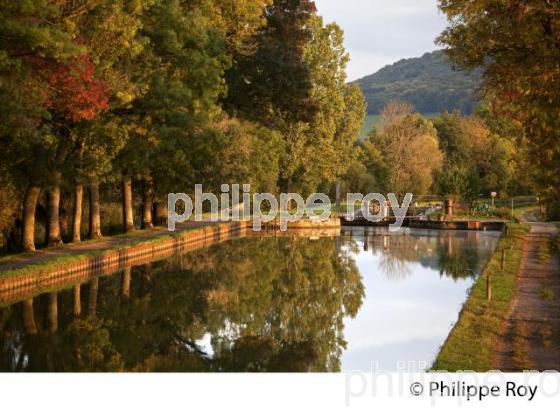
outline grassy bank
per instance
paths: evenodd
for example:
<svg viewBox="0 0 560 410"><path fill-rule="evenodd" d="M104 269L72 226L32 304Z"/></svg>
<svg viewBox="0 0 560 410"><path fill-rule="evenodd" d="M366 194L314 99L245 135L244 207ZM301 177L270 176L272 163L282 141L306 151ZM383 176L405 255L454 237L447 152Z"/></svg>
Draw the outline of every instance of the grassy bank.
<svg viewBox="0 0 560 410"><path fill-rule="evenodd" d="M72 263L104 255L109 252L122 251L146 243L155 243L196 231L209 228L209 226L198 226L200 227L184 228L178 232L170 233L165 229L142 231L137 231L127 234L117 235L110 237L86 242L79 244L67 244L62 247L50 249L61 254L57 255L42 254L41 252L28 255L37 257L36 262L27 263L20 267L11 269L3 269L2 264L7 264L13 262L17 263L13 256L4 257L0 259L0 279L12 278L32 273L39 276L45 273L51 272L59 267ZM211 227L214 228L229 224L228 223L217 223ZM84 249L80 245L93 245ZM25 261L25 256L20 260Z"/></svg>
<svg viewBox="0 0 560 410"><path fill-rule="evenodd" d="M443 370L450 371L469 370L483 372L492 370L493 350L499 339L498 331L502 326L511 304L515 289L516 277L520 267L523 238L528 229L526 225L514 224L509 226L509 234L503 236L486 268L473 287L460 315L459 319L442 348L432 368L434 370ZM501 270L501 261L502 249L506 249L506 257L505 270ZM490 302L487 297L487 281L490 277L492 296Z"/></svg>

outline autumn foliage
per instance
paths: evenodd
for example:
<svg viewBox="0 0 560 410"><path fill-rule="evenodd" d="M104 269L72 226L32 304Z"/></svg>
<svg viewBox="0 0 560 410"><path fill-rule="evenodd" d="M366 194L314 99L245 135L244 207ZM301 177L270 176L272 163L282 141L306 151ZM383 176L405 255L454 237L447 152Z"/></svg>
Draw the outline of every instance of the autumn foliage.
<svg viewBox="0 0 560 410"><path fill-rule="evenodd" d="M44 105L55 113L70 121L92 120L100 113L109 109L109 84L95 77L95 67L86 53L67 62L50 61L42 59L35 62L34 66L43 82L47 85Z"/></svg>

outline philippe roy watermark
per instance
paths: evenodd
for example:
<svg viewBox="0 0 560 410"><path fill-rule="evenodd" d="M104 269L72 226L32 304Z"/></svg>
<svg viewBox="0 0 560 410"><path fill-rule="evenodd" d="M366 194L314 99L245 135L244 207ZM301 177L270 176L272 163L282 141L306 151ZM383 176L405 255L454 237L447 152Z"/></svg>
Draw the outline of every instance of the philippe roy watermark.
<svg viewBox="0 0 560 410"><path fill-rule="evenodd" d="M538 399L547 399L556 400L560 394L560 373L556 371L534 372L527 372L512 374L495 371L484 373L477 373L469 371L450 372L442 371L428 371L426 363L406 362L403 366L399 366L397 372L382 371L377 363L373 362L370 372L350 371L345 373L345 403L347 407L364 399L379 397L399 398L415 398L415 400L427 400L433 405L444 403L448 404L465 405L471 402L483 402L499 399L506 399L524 402L532 402Z"/></svg>
<svg viewBox="0 0 560 410"><path fill-rule="evenodd" d="M254 231L261 231L262 225L278 219L281 231L287 230L289 223L297 222L305 218L315 221L328 221L331 216L332 203L327 195L322 193L314 193L305 199L298 193L282 193L278 197L270 193L251 193L251 185L243 184L221 185L221 192L219 196L213 193L203 192L202 184L195 185L194 201L187 193L168 193L168 231L175 231L177 224L191 219L193 215L195 221L252 221ZM413 198L412 194L406 194L400 205L396 194L390 193L386 196L378 193L372 193L365 195L358 193L349 193L346 197L346 218L351 221L359 217L371 222L379 222L389 217L391 208L394 221L390 226L390 230L397 230L401 228ZM203 211L205 201L209 204L209 214ZM355 211L355 203L359 203L359 211Z"/></svg>

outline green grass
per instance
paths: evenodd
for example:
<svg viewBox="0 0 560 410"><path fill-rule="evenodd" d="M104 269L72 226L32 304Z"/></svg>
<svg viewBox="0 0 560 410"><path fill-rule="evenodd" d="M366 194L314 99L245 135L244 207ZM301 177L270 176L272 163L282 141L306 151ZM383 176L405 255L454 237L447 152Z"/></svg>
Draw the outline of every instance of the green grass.
<svg viewBox="0 0 560 410"><path fill-rule="evenodd" d="M490 214L471 214L463 212L454 212L453 219L457 220L466 219L472 220L489 221L501 220L504 221L510 221L512 218L505 218L504 215L496 214L488 213Z"/></svg>
<svg viewBox="0 0 560 410"><path fill-rule="evenodd" d="M94 241L97 242L107 242L114 239L127 239L126 243L117 244L106 249L86 249L81 252L65 255L55 256L18 268L0 271L0 279L11 278L29 274L40 275L47 274L57 268L67 264L103 255L110 252L128 249L143 243L156 243L167 240L176 236L181 236L188 232L204 229L206 227L193 227L174 233L163 234L156 236L147 236L147 234L155 231L135 231L131 233L113 236L109 240L102 238ZM9 258L1 258L0 263L14 262L14 258L7 259ZM212 227L220 226L228 223L218 223ZM73 245L69 244L63 246L70 249Z"/></svg>
<svg viewBox="0 0 560 410"><path fill-rule="evenodd" d="M335 203L334 202L331 206L331 211L337 213L347 213L349 204L345 201L341 201L340 206L337 207ZM354 211L360 209L361 205L358 201L353 204L353 209Z"/></svg>
<svg viewBox="0 0 560 410"><path fill-rule="evenodd" d="M364 122L362 128L360 132L360 140L364 140L375 126L380 123L380 115L368 115L364 118Z"/></svg>
<svg viewBox="0 0 560 410"><path fill-rule="evenodd" d="M59 267L75 262L101 255L109 250L91 250L78 254L66 255L53 257L39 262L30 264L20 268L11 269L0 272L0 279L14 278L20 276L31 274L39 276L46 274Z"/></svg>
<svg viewBox="0 0 560 410"><path fill-rule="evenodd" d="M502 237L486 268L473 287L460 315L459 319L442 348L433 366L433 370L459 371L466 370L481 372L485 372L493 369L493 351L500 338L498 332L502 327L514 296L516 280L520 265L522 253L521 249L525 234L528 230L527 225L513 224L509 226L509 234ZM507 249L507 256L505 270L501 270L501 257L502 249ZM493 296L488 301L486 285L489 276ZM520 345L519 352L524 351ZM518 360L523 361L521 356Z"/></svg>
<svg viewBox="0 0 560 410"><path fill-rule="evenodd" d="M528 206L514 207L514 219L519 222L523 220L530 222L536 222L542 220L542 216L540 213L540 207L533 205Z"/></svg>
<svg viewBox="0 0 560 410"><path fill-rule="evenodd" d="M467 219L488 220L497 220L495 219L511 221L512 216L511 207L496 207L494 210L490 209L487 213L473 212L472 213L455 210L454 215L454 219L459 219L463 218ZM540 215L539 207L532 205L524 205L516 206L514 203L513 216L513 220L519 223L524 221L533 222L542 220L542 215Z"/></svg>

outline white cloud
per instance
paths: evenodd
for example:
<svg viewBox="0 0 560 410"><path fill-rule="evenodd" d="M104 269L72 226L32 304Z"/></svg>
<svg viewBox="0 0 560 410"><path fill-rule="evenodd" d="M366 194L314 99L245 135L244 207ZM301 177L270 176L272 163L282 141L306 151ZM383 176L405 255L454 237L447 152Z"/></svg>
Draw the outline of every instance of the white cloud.
<svg viewBox="0 0 560 410"><path fill-rule="evenodd" d="M351 56L352 60L348 67L349 80L353 80L372 73L386 65L397 61L403 58L418 57L429 51L436 50L434 40L446 26L446 19L438 9L437 0L315 0L319 14L323 16L326 22L336 21L345 31L345 45Z"/></svg>
<svg viewBox="0 0 560 410"><path fill-rule="evenodd" d="M353 51L351 54L351 59L347 67L348 78L350 81L364 77L373 73L399 59L399 56L390 56L386 55L360 51Z"/></svg>

